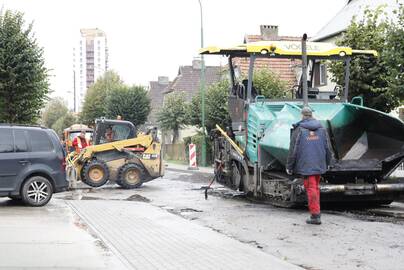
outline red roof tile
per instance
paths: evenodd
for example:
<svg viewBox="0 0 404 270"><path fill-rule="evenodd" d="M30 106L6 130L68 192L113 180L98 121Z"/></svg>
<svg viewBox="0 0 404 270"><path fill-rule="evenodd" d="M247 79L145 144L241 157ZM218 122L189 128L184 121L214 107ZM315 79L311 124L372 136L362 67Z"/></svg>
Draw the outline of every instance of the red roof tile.
<svg viewBox="0 0 404 270"><path fill-rule="evenodd" d="M302 63L298 60L287 59L265 58L257 58L254 64L255 69L261 69L266 68L270 69L274 73L278 74L280 79L286 82L286 84L290 87L297 84L297 81L295 71L295 67ZM234 61L234 65L238 67L243 75L245 75L248 73L249 63L249 58L235 58ZM262 41L263 39L261 35L245 35L245 43L253 42ZM279 36L277 40L282 41L297 41L301 40L301 37Z"/></svg>

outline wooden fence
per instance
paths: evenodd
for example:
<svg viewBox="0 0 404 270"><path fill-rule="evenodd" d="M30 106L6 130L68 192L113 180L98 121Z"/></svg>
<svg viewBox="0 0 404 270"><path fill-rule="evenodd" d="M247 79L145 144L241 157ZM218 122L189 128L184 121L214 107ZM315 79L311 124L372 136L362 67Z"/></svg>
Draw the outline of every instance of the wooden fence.
<svg viewBox="0 0 404 270"><path fill-rule="evenodd" d="M188 157L186 152L185 149L186 146L183 144L164 144L163 147L163 158L166 160L172 160L188 162Z"/></svg>

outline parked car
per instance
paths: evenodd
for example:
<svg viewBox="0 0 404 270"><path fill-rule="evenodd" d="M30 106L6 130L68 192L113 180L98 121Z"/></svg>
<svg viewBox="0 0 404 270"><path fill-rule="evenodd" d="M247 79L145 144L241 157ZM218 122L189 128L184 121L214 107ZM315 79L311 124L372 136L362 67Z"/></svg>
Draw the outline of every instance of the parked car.
<svg viewBox="0 0 404 270"><path fill-rule="evenodd" d="M0 197L8 197L15 200L23 200L27 205L34 206L45 206L50 200L53 193L64 191L68 188L68 181L66 180L65 165L65 153L57 135L53 130L41 127L9 125L10 124L0 124Z"/></svg>

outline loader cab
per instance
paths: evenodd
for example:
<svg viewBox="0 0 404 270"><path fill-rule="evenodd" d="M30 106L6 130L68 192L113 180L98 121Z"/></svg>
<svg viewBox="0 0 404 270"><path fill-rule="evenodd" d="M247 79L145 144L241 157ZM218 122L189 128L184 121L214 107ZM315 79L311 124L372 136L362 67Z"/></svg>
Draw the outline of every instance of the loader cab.
<svg viewBox="0 0 404 270"><path fill-rule="evenodd" d="M96 119L96 124L93 141L94 141L93 145L97 145L107 143L135 138L136 136L136 129L132 122L121 120L113 120L101 118L102 119Z"/></svg>

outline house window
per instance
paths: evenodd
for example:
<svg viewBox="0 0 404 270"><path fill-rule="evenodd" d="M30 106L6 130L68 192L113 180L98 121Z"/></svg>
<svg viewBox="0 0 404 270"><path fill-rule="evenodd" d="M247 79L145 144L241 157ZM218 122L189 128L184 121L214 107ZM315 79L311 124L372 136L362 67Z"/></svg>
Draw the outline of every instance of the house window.
<svg viewBox="0 0 404 270"><path fill-rule="evenodd" d="M326 85L327 83L327 68L325 64L320 64L319 69L319 81L320 85Z"/></svg>

